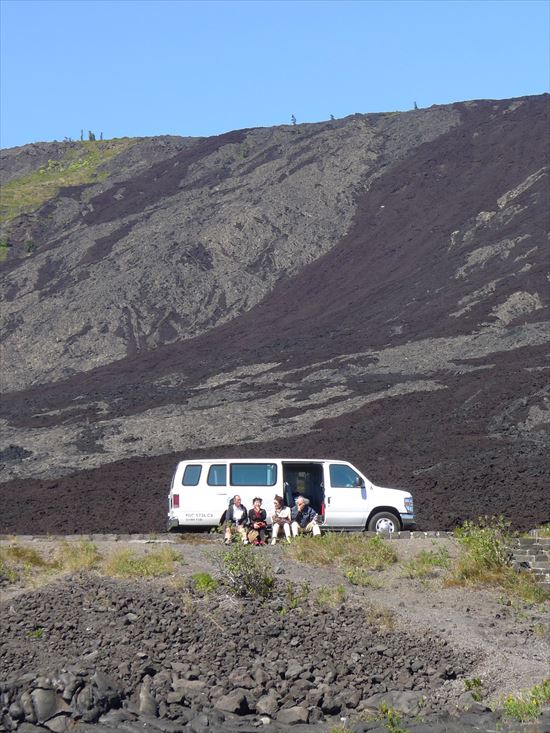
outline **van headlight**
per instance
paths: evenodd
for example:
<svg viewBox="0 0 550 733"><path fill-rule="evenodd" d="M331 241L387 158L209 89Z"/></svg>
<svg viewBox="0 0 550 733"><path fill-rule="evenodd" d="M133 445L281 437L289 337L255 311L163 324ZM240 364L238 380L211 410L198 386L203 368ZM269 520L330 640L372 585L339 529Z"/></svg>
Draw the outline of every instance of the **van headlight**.
<svg viewBox="0 0 550 733"><path fill-rule="evenodd" d="M404 499L404 503L406 511L411 514L413 513L413 499L412 497L408 497Z"/></svg>

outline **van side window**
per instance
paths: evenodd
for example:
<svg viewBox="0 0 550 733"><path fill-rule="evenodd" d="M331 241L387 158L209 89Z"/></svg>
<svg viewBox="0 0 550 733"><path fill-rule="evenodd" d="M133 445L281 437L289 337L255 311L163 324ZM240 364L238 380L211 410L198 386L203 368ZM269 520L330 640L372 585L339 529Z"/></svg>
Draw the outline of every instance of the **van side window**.
<svg viewBox="0 0 550 733"><path fill-rule="evenodd" d="M274 486L277 481L277 468L276 464L268 463L255 464L235 463L231 463L231 485L236 486Z"/></svg>
<svg viewBox="0 0 550 733"><path fill-rule="evenodd" d="M182 481L182 485L187 486L194 486L198 485L200 478L202 466L200 465L187 465L185 469Z"/></svg>
<svg viewBox="0 0 550 733"><path fill-rule="evenodd" d="M226 486L227 482L227 468L225 464L219 464L217 465L212 465L209 470L207 482L209 486Z"/></svg>
<svg viewBox="0 0 550 733"><path fill-rule="evenodd" d="M331 486L336 488L349 487L358 487L362 485L362 481L360 477L351 467L343 465L332 464L329 466Z"/></svg>

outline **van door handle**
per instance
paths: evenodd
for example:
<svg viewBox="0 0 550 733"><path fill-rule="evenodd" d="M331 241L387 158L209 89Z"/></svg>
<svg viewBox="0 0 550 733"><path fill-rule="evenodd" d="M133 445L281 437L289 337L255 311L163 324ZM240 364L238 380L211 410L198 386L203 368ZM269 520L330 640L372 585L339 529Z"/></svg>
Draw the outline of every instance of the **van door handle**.
<svg viewBox="0 0 550 733"><path fill-rule="evenodd" d="M327 497L327 504L330 504L331 500L331 497Z"/></svg>

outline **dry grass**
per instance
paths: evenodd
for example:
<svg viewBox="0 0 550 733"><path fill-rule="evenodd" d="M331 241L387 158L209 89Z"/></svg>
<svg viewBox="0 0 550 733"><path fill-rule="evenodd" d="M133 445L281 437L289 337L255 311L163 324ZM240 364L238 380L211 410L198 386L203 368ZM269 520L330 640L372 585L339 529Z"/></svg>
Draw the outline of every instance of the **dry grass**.
<svg viewBox="0 0 550 733"><path fill-rule="evenodd" d="M403 576L413 579L418 579L422 581L438 575L440 570L446 570L450 568L451 564L451 560L448 552L446 548L441 548L437 550L423 550L413 558L403 563Z"/></svg>
<svg viewBox="0 0 550 733"><path fill-rule="evenodd" d="M75 542L63 542L55 549L54 554L55 561L58 567L64 571L69 572L77 572L85 570L90 570L98 567L101 560L101 556L96 545L90 541L86 540Z"/></svg>
<svg viewBox="0 0 550 733"><path fill-rule="evenodd" d="M289 545L285 547L285 551L292 559L310 564L323 566L336 565L348 570L359 569L377 571L383 570L397 561L397 556L393 547L386 541L379 537L365 537L360 534L328 532L321 537L298 537Z"/></svg>
<svg viewBox="0 0 550 733"><path fill-rule="evenodd" d="M314 601L320 606L336 607L342 604L346 598L346 593L344 587L340 585L331 587L323 586L318 588L314 596Z"/></svg>
<svg viewBox="0 0 550 733"><path fill-rule="evenodd" d="M381 606L369 605L365 610L366 621L370 625L374 625L382 630L393 631L396 627L396 619L394 613L389 609Z"/></svg>
<svg viewBox="0 0 550 733"><path fill-rule="evenodd" d="M183 559L180 553L170 547L163 548L142 554L137 553L131 549L120 549L105 559L101 566L101 572L110 576L129 578L147 578L171 575L175 572L177 564L183 564Z"/></svg>

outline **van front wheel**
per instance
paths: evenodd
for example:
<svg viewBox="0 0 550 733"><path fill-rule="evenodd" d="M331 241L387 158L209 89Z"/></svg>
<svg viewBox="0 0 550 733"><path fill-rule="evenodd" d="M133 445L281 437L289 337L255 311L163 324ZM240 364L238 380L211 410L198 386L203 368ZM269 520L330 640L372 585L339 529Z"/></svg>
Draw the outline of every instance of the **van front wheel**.
<svg viewBox="0 0 550 733"><path fill-rule="evenodd" d="M400 531L400 523L396 515L390 512L383 511L373 515L368 523L367 529L372 532L385 533L390 533Z"/></svg>

